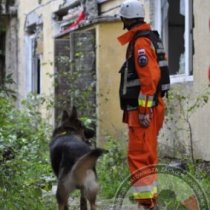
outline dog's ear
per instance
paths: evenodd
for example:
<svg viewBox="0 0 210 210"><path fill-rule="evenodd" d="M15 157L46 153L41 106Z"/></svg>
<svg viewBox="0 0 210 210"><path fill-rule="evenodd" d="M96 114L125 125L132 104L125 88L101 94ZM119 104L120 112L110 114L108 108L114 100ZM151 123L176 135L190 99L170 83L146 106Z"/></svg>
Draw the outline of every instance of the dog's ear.
<svg viewBox="0 0 210 210"><path fill-rule="evenodd" d="M75 106L73 106L72 109L70 117L70 119L75 120L73 119L78 119L77 111Z"/></svg>
<svg viewBox="0 0 210 210"><path fill-rule="evenodd" d="M68 112L65 110L64 109L62 116L62 122L66 121L67 119L68 121L69 116Z"/></svg>

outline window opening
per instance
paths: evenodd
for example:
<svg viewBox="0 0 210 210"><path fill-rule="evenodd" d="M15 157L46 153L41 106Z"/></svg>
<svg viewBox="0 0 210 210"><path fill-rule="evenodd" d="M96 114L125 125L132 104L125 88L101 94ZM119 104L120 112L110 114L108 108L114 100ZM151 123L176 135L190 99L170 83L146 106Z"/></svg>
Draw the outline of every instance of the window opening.
<svg viewBox="0 0 210 210"><path fill-rule="evenodd" d="M184 74L185 70L185 45L184 41L185 23L185 10L184 6L183 1L178 0L174 1L173 0L169 0L168 19L168 42L169 40L168 49L169 64L170 70L172 75L179 74Z"/></svg>
<svg viewBox="0 0 210 210"><path fill-rule="evenodd" d="M160 8L161 12L161 17L157 14L154 16L159 18L162 26L160 27L157 20L156 22L156 27L160 30L165 48L168 56L169 63L170 73L172 77L172 81L182 81L179 79L183 78L185 80L191 80L193 74L192 61L192 48L193 44L192 25L193 14L192 11L192 0L161 0L156 2L156 8Z"/></svg>
<svg viewBox="0 0 210 210"><path fill-rule="evenodd" d="M36 94L40 94L41 92L41 65L40 56L37 52L37 39L35 34L32 34L28 36L27 46L27 53L26 55L28 59L27 60L27 70L28 68L27 75L27 88L28 92L32 92Z"/></svg>

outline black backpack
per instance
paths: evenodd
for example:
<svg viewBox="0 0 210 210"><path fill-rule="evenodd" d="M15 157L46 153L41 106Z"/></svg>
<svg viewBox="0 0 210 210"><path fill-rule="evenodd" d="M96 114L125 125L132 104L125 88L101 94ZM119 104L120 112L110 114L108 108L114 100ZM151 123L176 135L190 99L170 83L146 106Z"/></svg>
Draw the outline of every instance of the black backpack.
<svg viewBox="0 0 210 210"><path fill-rule="evenodd" d="M132 42L133 47L134 47L135 41L140 37L146 37L150 39L155 49L157 57L157 61L158 61L161 73L161 75L157 90L157 92L160 92L162 97L167 96L170 88L170 77L168 63L165 56L165 52L162 41L157 31L149 30L147 31L139 31L135 34L133 39Z"/></svg>

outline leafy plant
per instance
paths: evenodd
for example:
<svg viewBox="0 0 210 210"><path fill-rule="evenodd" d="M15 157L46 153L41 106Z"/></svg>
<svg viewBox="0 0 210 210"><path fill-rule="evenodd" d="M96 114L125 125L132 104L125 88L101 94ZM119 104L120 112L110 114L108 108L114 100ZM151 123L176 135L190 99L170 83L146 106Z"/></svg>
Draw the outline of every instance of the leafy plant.
<svg viewBox="0 0 210 210"><path fill-rule="evenodd" d="M43 198L43 193L51 190L53 184L55 180L53 179L48 156L48 143L51 132L51 128L41 116L39 102L36 96L30 97L22 103L22 108L16 108L14 99L10 96L1 92L0 97L0 172L0 209L4 210L9 209L9 210L18 209L22 210L29 209L41 210L44 209L55 209L51 203L52 202L46 203L49 197Z"/></svg>
<svg viewBox="0 0 210 210"><path fill-rule="evenodd" d="M11 86L15 83L12 77L12 74L9 74L5 76L5 79L4 77L2 83L0 83L0 95L2 96L6 96L4 95L8 96L13 97L11 98L16 99L16 93L12 88Z"/></svg>

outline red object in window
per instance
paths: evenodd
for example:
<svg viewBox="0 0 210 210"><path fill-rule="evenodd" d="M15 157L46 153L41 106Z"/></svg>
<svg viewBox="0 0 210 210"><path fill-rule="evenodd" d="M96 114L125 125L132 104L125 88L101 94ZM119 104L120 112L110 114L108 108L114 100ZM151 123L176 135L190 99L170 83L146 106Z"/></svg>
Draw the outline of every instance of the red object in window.
<svg viewBox="0 0 210 210"><path fill-rule="evenodd" d="M73 29L78 26L78 25L81 21L85 19L85 13L83 10L73 24L72 24L65 30Z"/></svg>

